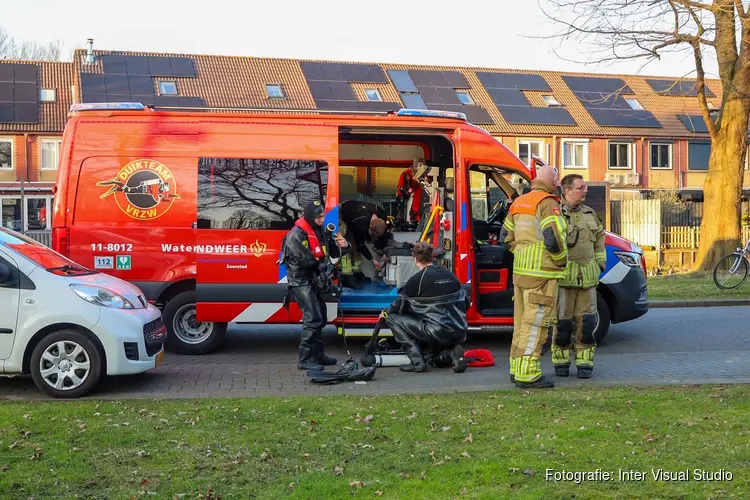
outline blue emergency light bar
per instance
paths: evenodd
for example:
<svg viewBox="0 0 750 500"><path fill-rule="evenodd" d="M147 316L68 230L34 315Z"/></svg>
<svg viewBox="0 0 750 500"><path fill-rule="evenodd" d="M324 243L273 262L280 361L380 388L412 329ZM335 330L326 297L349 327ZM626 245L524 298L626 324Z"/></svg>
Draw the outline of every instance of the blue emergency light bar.
<svg viewBox="0 0 750 500"><path fill-rule="evenodd" d="M405 108L400 110L395 114L398 116L430 117L459 119L464 121L468 120L466 114L458 112L435 110L409 109Z"/></svg>
<svg viewBox="0 0 750 500"><path fill-rule="evenodd" d="M83 103L71 105L70 112L94 110L146 110L143 104L135 102L126 102L116 103Z"/></svg>

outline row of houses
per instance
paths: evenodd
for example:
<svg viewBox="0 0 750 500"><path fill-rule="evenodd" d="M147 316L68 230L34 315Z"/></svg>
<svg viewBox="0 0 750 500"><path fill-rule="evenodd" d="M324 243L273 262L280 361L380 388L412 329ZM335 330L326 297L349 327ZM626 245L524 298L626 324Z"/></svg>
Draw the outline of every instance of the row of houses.
<svg viewBox="0 0 750 500"><path fill-rule="evenodd" d="M710 150L709 137L699 108L694 81L629 75L605 75L481 68L342 62L95 50L91 39L87 48L76 51L72 62L0 61L0 198L2 225L28 231L48 229L60 144L68 110L73 103L138 101L146 105L198 108L268 108L298 110L384 111L402 108L438 109L464 112L470 121L485 129L526 161L531 153L561 167L562 173L581 173L588 181L608 183L612 200L639 199L658 189L678 192L684 199L701 201ZM719 80L707 81L709 106L718 110L723 89ZM744 185L750 188L750 173L746 172Z"/></svg>

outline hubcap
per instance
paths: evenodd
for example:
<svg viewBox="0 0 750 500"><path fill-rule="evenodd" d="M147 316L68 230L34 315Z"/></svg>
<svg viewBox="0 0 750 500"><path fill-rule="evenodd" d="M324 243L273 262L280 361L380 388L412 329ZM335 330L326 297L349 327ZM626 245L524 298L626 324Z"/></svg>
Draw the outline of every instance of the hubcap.
<svg viewBox="0 0 750 500"><path fill-rule="evenodd" d="M183 342L189 344L198 344L204 342L213 332L213 322L198 322L196 319L196 309L194 304L188 304L181 307L174 316L173 323L173 330L176 336Z"/></svg>
<svg viewBox="0 0 750 500"><path fill-rule="evenodd" d="M45 383L57 390L68 391L80 387L87 379L91 370L89 353L80 345L74 341L63 340L52 344L47 347L40 360L40 374Z"/></svg>

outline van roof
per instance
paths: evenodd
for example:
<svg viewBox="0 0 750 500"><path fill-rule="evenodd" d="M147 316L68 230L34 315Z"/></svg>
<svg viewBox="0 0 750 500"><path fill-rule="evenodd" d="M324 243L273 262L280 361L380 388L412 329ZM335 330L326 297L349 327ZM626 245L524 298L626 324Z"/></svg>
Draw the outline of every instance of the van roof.
<svg viewBox="0 0 750 500"><path fill-rule="evenodd" d="M140 103L126 102L122 103L92 103L72 104L68 116L84 115L106 116L141 115L165 117L176 116L183 117L187 116L204 117L256 117L279 119L338 120L342 121L359 120L412 121L423 123L445 123L466 124L479 129L475 125L468 123L465 113L451 111L411 109L402 108L396 111L368 111L350 112L333 110L262 108L264 109L244 108L181 107L157 106L145 106Z"/></svg>

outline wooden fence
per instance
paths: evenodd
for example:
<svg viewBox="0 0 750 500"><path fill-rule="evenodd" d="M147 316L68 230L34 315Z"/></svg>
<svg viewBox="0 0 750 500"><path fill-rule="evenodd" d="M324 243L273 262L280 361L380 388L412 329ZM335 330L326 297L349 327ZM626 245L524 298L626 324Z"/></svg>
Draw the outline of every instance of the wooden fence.
<svg viewBox="0 0 750 500"><path fill-rule="evenodd" d="M700 227L682 226L673 226L671 227L663 227L661 234L661 247L664 249L697 249L700 242ZM741 233L742 244L746 243L750 238L750 227L743 227Z"/></svg>

